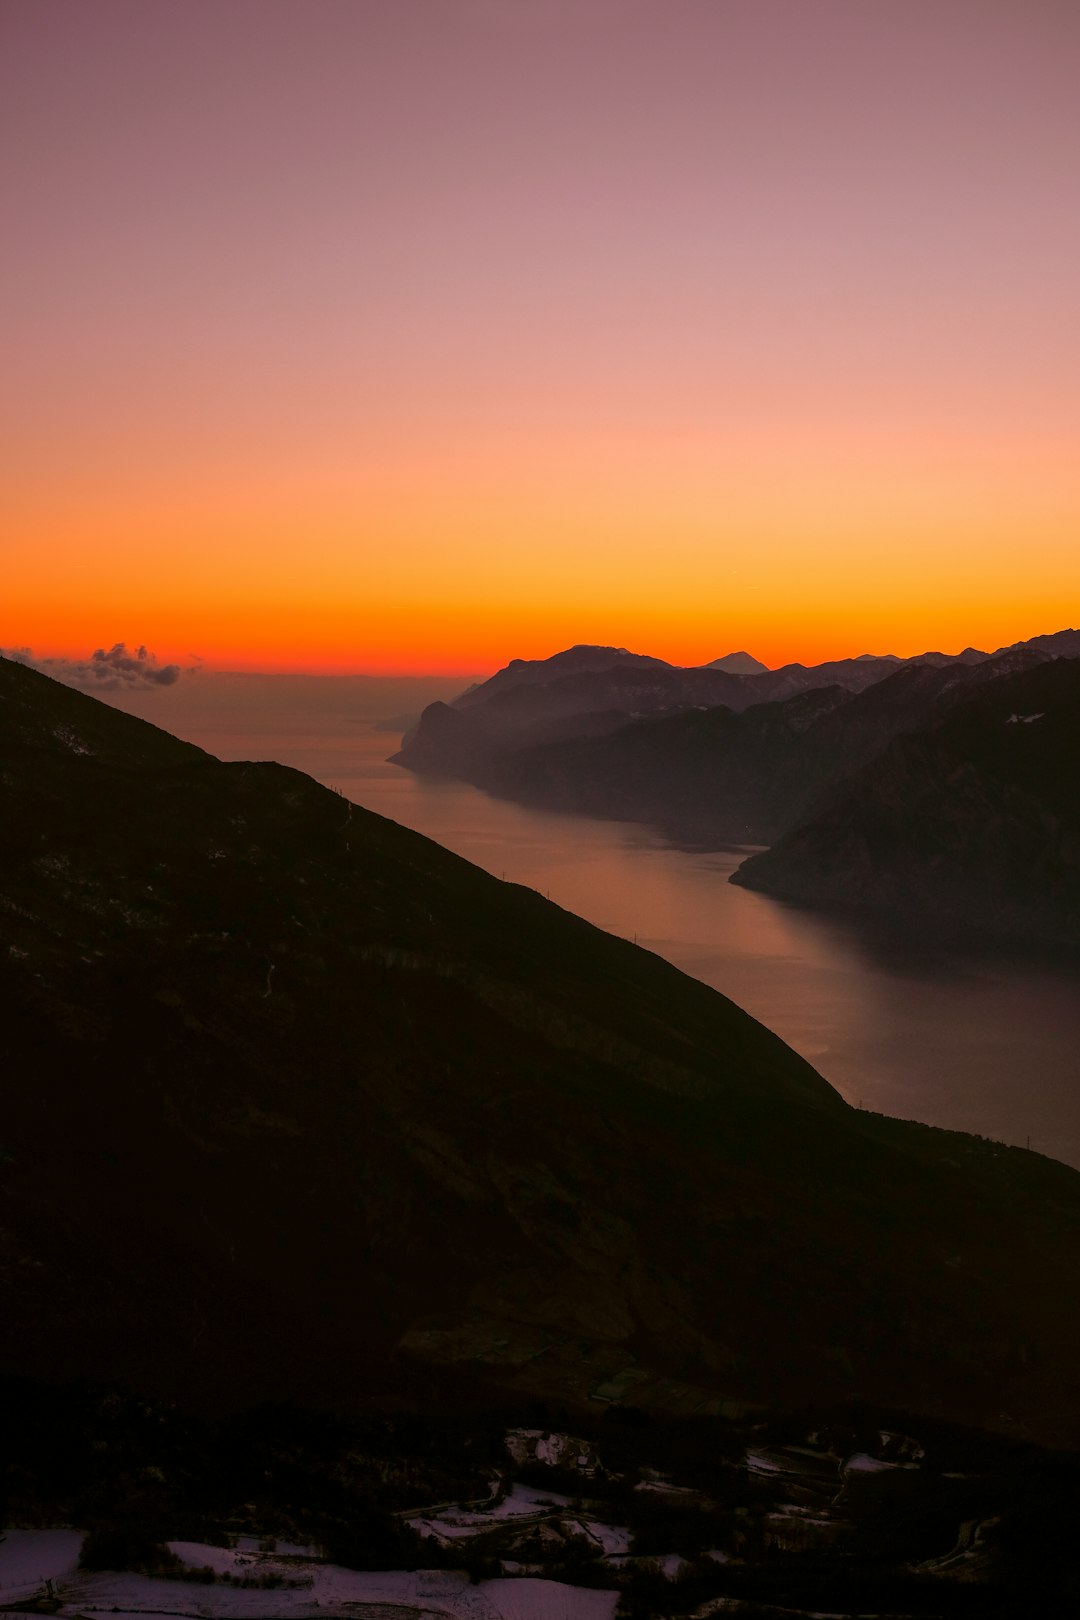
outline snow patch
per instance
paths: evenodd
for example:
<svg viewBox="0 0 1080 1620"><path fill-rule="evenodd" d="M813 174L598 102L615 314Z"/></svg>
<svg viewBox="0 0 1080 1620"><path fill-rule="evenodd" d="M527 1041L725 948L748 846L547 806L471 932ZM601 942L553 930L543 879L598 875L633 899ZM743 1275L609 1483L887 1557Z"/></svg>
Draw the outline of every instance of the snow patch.
<svg viewBox="0 0 1080 1620"><path fill-rule="evenodd" d="M76 1574L84 1531L71 1529L8 1529L0 1535L0 1586L5 1602L15 1601L18 1596L34 1595L48 1579L54 1582L65 1580Z"/></svg>
<svg viewBox="0 0 1080 1620"><path fill-rule="evenodd" d="M86 1615L95 1610L132 1618L163 1613L191 1620L310 1620L354 1613L359 1606L379 1604L404 1610L403 1616L446 1616L453 1620L501 1620L502 1611L480 1594L465 1572L449 1570L362 1572L326 1565L314 1567L312 1584L298 1589L246 1589L227 1586L193 1586L164 1579L130 1574L82 1575L67 1593L68 1602ZM196 1565L211 1563L211 1554L228 1550L197 1546ZM552 1615L566 1613L578 1620L571 1610L552 1609Z"/></svg>
<svg viewBox="0 0 1080 1620"><path fill-rule="evenodd" d="M628 1554L633 1538L633 1533L629 1528L610 1525L592 1520L581 1520L582 1530L602 1547L605 1556Z"/></svg>
<svg viewBox="0 0 1080 1620"><path fill-rule="evenodd" d="M574 1587L563 1583L534 1578L498 1579L481 1583L478 1590L488 1601L501 1620L614 1620L618 1597L618 1592Z"/></svg>
<svg viewBox="0 0 1080 1620"><path fill-rule="evenodd" d="M867 1453L856 1453L849 1457L843 1465L843 1472L856 1472L869 1473L913 1468L918 1465L912 1463L887 1460L871 1456Z"/></svg>

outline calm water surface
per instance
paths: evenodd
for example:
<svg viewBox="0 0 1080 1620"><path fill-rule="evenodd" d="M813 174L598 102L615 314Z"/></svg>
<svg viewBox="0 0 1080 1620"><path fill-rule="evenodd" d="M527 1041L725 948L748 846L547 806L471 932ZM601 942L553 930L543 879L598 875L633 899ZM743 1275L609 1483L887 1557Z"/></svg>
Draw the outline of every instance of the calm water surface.
<svg viewBox="0 0 1080 1620"><path fill-rule="evenodd" d="M353 801L417 830L493 873L532 887L611 932L633 939L729 996L805 1056L848 1100L872 1110L1025 1145L1080 1167L1080 968L904 945L741 889L726 880L745 852L696 853L675 849L646 827L532 810L495 799L464 784L426 780L384 762L398 738L358 721L266 714L253 735L253 715L217 713L186 725L140 706L140 711L225 758L276 758L342 790Z"/></svg>

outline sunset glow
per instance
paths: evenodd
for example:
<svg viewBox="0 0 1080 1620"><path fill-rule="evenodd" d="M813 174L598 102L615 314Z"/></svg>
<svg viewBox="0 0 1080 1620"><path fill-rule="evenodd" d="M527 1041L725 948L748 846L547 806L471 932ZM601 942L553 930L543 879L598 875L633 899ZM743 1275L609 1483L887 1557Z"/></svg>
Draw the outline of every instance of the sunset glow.
<svg viewBox="0 0 1080 1620"><path fill-rule="evenodd" d="M99 0L83 6L9 0L2 15L3 184L20 228L8 248L9 308L18 312L5 357L5 523L0 644L71 657L125 638L175 662L258 669L476 672L581 641L612 643L692 664L744 646L766 662L998 646L1080 621L1080 326L1077 321L1080 11L1072 5L884 0L321 0L303 7L271 0Z"/></svg>

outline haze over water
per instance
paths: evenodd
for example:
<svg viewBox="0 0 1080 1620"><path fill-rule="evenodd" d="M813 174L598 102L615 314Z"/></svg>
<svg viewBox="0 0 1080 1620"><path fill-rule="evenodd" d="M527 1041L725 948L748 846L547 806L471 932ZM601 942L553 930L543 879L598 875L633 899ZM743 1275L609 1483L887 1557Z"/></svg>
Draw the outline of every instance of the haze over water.
<svg viewBox="0 0 1080 1620"><path fill-rule="evenodd" d="M494 798L466 784L422 778L386 762L399 737L356 717L355 692L331 709L315 700L324 682L310 682L304 702L254 703L246 681L229 688L217 679L158 699L111 693L112 700L226 758L279 759L342 791L350 800L416 830L500 877L533 887L560 905L657 953L730 997L806 1057L851 1102L871 1110L1024 1145L1080 1167L1080 1007L1077 964L950 951L894 940L847 922L802 911L727 882L744 851L691 852L674 848L648 827L535 810Z"/></svg>

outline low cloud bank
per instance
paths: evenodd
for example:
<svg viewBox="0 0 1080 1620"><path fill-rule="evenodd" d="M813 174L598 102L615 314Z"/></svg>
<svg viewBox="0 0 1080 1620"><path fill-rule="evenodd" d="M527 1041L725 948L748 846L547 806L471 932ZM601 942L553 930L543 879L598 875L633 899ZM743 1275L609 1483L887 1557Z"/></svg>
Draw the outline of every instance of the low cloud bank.
<svg viewBox="0 0 1080 1620"><path fill-rule="evenodd" d="M182 670L178 664L160 665L155 656L142 645L130 651L123 641L108 649L98 648L85 660L57 658L36 658L30 648L0 649L0 654L36 669L68 684L99 690L164 687L173 685L181 678Z"/></svg>

